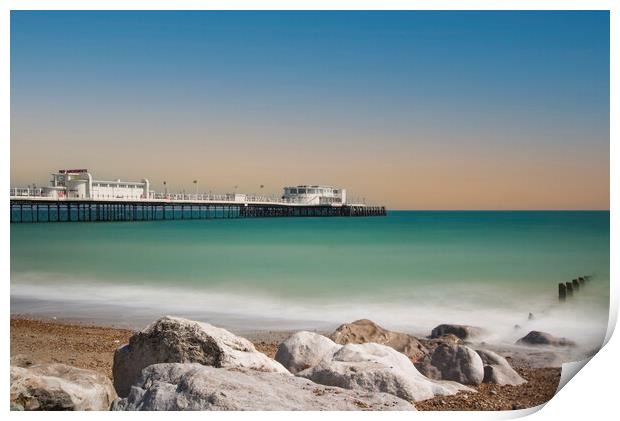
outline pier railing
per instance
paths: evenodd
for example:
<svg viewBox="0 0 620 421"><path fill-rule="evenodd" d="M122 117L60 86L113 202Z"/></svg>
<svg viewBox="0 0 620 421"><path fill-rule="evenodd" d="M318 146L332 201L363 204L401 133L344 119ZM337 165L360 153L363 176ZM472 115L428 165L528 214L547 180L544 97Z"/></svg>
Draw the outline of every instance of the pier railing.
<svg viewBox="0 0 620 421"><path fill-rule="evenodd" d="M290 204L294 203L299 204L304 204L303 200L287 199L273 196L240 194L235 193L217 194L208 194L204 193L200 194L174 193L153 193L150 198L157 200L182 201L205 202L255 202L281 204Z"/></svg>
<svg viewBox="0 0 620 421"><path fill-rule="evenodd" d="M13 197L43 197L43 189L41 188L11 188L10 191L10 196Z"/></svg>
<svg viewBox="0 0 620 421"><path fill-rule="evenodd" d="M195 194L181 193L165 193L153 192L147 197L133 198L122 196L107 196L103 197L99 196L86 198L79 198L67 196L57 197L50 197L46 195L43 188L10 188L10 197L13 199L40 199L58 201L92 200L97 201L112 201L116 202L121 201L141 202L154 201L181 202L208 203L219 203L223 202L232 203L253 203L276 204L306 205L311 206L316 205L305 200L294 198L285 198L274 196L231 193L220 194L202 193ZM332 204L338 207L342 205L339 201ZM331 205L327 203L320 203L320 205Z"/></svg>

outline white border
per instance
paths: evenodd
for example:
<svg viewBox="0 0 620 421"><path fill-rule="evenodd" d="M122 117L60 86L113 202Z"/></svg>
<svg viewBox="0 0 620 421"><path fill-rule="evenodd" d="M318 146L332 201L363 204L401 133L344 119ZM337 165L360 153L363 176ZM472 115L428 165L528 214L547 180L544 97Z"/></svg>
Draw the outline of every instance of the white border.
<svg viewBox="0 0 620 421"><path fill-rule="evenodd" d="M618 76L620 72L618 49L619 7L615 1L547 0L505 0L501 1L479 0L475 1L455 0L419 1L385 0L380 2L364 0L352 1L300 0L296 1L252 0L205 1L195 0L170 1L166 0L6 0L1 3L2 13L0 20L0 87L1 98L0 131L3 141L2 190L7 192L10 186L10 155L9 151L10 125L10 10L200 10L204 9L221 10L353 10L357 9L372 10L555 10L611 10L611 79L610 128L611 192L610 209L619 209L616 191L618 174L613 164L618 162ZM620 354L620 345L616 334L609 342L567 386L540 411L529 410L504 413L422 412L416 414L398 413L323 413L319 417L336 418L408 419L413 416L436 419L489 419L512 418L534 412L533 419L608 419L610 414L617 414L617 380L620 376L617 359ZM0 217L2 221L1 266L5 274L2 285L3 320L0 324L4 340L2 349L3 369L2 395L4 408L8 412L9 326L10 304L9 281L10 250L8 205L0 208ZM283 420L290 417L291 413L209 413L209 417L227 420L245 417L254 419L264 417L277 420ZM618 221L611 212L611 273L615 275L615 267L620 258L617 247ZM617 321L618 291L615 277L611 276L611 305L608 340ZM49 419L64 419L81 416L85 414L27 413L9 413L14 418L45 417ZM163 413L124 414L111 415L121 417L144 417L164 419L170 415ZM317 414L307 412L293 414L294 418L313 419ZM184 413L182 417L205 418L205 413ZM98 418L112 416L107 413L93 413L88 416Z"/></svg>

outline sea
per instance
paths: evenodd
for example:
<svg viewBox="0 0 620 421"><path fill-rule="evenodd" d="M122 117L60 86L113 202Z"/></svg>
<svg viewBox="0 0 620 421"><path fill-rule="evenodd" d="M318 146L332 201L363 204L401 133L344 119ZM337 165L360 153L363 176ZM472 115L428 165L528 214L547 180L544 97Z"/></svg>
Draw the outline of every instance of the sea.
<svg viewBox="0 0 620 421"><path fill-rule="evenodd" d="M386 217L357 217L275 218L86 223L33 223L11 224L11 313L140 328L166 313L207 322L239 332L305 329L323 331L364 317L389 328L424 335L441 322L483 326L491 340L512 342L532 329L567 337L587 347L600 346L606 333L609 311L610 236L609 211L390 211ZM563 303L558 298L558 284L587 274L591 279Z"/></svg>

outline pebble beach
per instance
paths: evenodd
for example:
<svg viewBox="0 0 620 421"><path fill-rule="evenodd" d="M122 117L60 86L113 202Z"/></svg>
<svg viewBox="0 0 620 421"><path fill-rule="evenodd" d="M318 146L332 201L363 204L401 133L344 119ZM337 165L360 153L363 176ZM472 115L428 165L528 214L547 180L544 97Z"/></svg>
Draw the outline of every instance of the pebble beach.
<svg viewBox="0 0 620 421"><path fill-rule="evenodd" d="M11 320L11 356L12 364L28 365L46 363L59 363L95 371L112 379L112 365L115 350L128 341L135 331L119 327L88 324L73 320L69 321L29 317L25 315L12 315ZM557 366L549 367L541 367L541 361L528 361L526 356L513 356L508 356L509 363L527 382L518 386L489 384L485 383L472 387L476 392L461 392L451 396L441 396L415 403L416 410L440 411L447 410L509 410L529 408L545 403L552 398L556 391L560 380L561 368ZM275 357L280 342L293 332L261 331L251 335L245 335L253 342L256 349L271 358Z"/></svg>

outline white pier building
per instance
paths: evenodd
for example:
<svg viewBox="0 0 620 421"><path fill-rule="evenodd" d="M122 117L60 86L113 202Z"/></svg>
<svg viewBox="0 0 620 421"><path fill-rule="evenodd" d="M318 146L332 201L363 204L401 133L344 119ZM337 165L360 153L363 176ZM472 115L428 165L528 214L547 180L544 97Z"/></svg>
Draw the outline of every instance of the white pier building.
<svg viewBox="0 0 620 421"><path fill-rule="evenodd" d="M41 196L57 199L134 199L147 199L151 198L150 185L148 180L144 179L138 182L116 180L110 181L94 180L91 174L85 169L68 169L66 170L60 170L56 173L52 174L51 186L43 187L41 192Z"/></svg>
<svg viewBox="0 0 620 421"><path fill-rule="evenodd" d="M295 187L284 187L284 192L283 199L311 205L342 205L346 204L346 189L342 189L331 186L311 185L300 185Z"/></svg>

